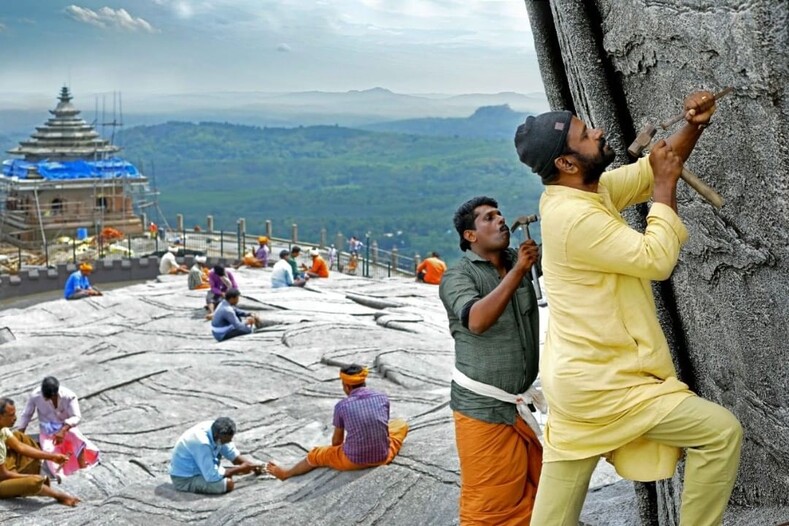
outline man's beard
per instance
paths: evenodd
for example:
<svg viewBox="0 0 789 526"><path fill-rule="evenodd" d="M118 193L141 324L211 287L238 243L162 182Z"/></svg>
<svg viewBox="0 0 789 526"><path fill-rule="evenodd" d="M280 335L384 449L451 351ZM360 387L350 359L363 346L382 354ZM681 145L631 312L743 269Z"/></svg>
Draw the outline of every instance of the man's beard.
<svg viewBox="0 0 789 526"><path fill-rule="evenodd" d="M613 161L616 155L614 151L610 149L606 152L604 148L605 144L605 140L601 138L600 150L599 154L594 158L576 153L576 157L581 163L584 170L584 176L583 183L587 185L597 183L600 179L605 170Z"/></svg>

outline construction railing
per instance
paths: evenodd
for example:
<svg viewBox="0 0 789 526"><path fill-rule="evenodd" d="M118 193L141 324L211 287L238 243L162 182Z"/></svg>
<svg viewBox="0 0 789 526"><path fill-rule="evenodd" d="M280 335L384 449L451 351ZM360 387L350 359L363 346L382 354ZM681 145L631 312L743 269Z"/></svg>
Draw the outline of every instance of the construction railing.
<svg viewBox="0 0 789 526"><path fill-rule="evenodd" d="M79 240L72 238L62 238L58 241L45 241L41 254L14 247L0 253L0 270L12 273L18 272L23 266L50 266L62 263L101 259L123 259L162 254L171 247L177 247L179 255L204 255L211 257L235 259L241 261L245 255L250 255L258 248L258 237L243 233L240 226L236 232L212 231L161 230L155 234L129 235L114 239L106 239L99 235ZM365 277L378 278L396 276L413 276L419 260L401 255L397 249L390 251L379 249L373 240L372 245L366 244L356 252L339 251L332 257L325 243L313 243L300 240L296 243L291 239L269 237L270 256L269 264L275 263L281 250L286 248L290 250L297 243L302 249L300 258L305 265L310 266L309 249L317 248L332 271Z"/></svg>

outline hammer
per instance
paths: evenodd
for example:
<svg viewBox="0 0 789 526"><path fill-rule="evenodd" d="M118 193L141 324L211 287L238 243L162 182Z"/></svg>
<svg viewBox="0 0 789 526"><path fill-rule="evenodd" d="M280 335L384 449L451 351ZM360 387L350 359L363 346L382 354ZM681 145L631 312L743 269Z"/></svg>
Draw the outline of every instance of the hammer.
<svg viewBox="0 0 789 526"><path fill-rule="evenodd" d="M675 116L659 124L663 130L666 130L681 120L685 117L685 111ZM733 91L733 87L728 87L713 95L713 101L717 101L727 95Z"/></svg>
<svg viewBox="0 0 789 526"><path fill-rule="evenodd" d="M683 167L681 178L700 195L717 209L721 208L724 202L723 197L689 170ZM653 125L648 123L628 148L628 154L635 158L640 158L645 149L650 149L655 145L657 141L652 141L657 129Z"/></svg>
<svg viewBox="0 0 789 526"><path fill-rule="evenodd" d="M531 239L529 228L529 224L533 223L539 220L539 217L535 214L525 216L518 216L509 229L513 233L519 228L523 234L525 228L525 238L523 241ZM539 284L536 266L536 264L531 266L532 281L538 302L538 305L542 306L546 304L542 297L541 289Z"/></svg>

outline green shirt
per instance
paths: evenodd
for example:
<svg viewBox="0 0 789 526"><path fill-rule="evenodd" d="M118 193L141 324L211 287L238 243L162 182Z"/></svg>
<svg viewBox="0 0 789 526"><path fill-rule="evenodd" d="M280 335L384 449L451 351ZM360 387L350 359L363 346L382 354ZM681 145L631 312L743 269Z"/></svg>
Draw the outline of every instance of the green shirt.
<svg viewBox="0 0 789 526"><path fill-rule="evenodd" d="M535 380L538 372L539 354L538 336L539 326L539 316L535 293L528 275L524 277L505 310L493 326L480 335L472 334L462 323L464 309L493 291L501 281L498 272L492 264L471 251L467 251L459 262L445 273L440 286L439 293L448 315L450 331L455 341L455 367L471 379L497 387L512 394L522 394ZM452 382L450 407L469 417L491 423L514 424L517 414L515 405L478 395ZM505 264L509 269L517 258L517 252L508 248L505 254Z"/></svg>
<svg viewBox="0 0 789 526"><path fill-rule="evenodd" d="M297 279L300 273L299 267L297 261L291 256L290 256L287 261L291 266L293 273L294 280L295 279Z"/></svg>

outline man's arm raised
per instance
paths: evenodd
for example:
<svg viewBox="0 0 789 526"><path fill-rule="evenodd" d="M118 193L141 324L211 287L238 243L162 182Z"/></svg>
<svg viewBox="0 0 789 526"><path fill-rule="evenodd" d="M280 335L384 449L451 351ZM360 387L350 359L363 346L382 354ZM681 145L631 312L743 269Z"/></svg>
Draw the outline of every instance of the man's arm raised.
<svg viewBox="0 0 789 526"><path fill-rule="evenodd" d="M508 304L523 279L528 273L538 257L538 248L535 241L528 240L520 245L518 252L518 260L512 269L506 275L492 292L474 303L469 311L468 326L469 331L478 335L483 333L496 323Z"/></svg>

